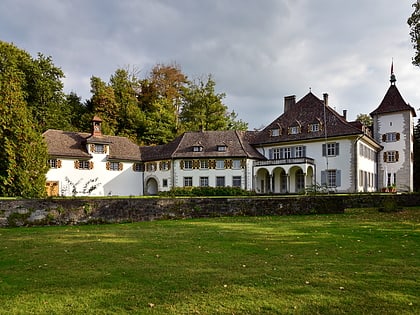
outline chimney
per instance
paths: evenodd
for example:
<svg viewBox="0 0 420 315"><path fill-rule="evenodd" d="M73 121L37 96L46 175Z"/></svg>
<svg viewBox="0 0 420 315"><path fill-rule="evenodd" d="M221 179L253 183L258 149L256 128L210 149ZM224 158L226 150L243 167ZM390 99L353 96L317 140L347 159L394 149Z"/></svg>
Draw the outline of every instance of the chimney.
<svg viewBox="0 0 420 315"><path fill-rule="evenodd" d="M323 96L324 105L328 107L328 93L324 93Z"/></svg>
<svg viewBox="0 0 420 315"><path fill-rule="evenodd" d="M296 95L293 95L289 96L285 96L284 99L284 113L291 109L295 104L296 102Z"/></svg>
<svg viewBox="0 0 420 315"><path fill-rule="evenodd" d="M345 120L347 120L347 110L343 110L343 115L342 115Z"/></svg>

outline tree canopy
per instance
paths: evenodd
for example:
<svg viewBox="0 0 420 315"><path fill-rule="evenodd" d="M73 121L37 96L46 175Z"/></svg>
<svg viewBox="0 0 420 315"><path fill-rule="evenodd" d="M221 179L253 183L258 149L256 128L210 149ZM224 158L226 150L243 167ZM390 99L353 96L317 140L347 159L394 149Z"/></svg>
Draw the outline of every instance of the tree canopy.
<svg viewBox="0 0 420 315"><path fill-rule="evenodd" d="M420 1L418 0L412 5L414 10L412 14L408 19L407 23L409 23L411 40L415 51L415 54L413 58L413 64L417 66L420 66Z"/></svg>
<svg viewBox="0 0 420 315"><path fill-rule="evenodd" d="M0 195L5 196L40 197L45 196L45 175L47 171L47 149L40 132L36 129L37 124L33 118L28 102L28 81L34 78L28 78L28 68L37 69L38 60L34 60L25 52L10 44L0 42L0 145L2 149L0 153Z"/></svg>

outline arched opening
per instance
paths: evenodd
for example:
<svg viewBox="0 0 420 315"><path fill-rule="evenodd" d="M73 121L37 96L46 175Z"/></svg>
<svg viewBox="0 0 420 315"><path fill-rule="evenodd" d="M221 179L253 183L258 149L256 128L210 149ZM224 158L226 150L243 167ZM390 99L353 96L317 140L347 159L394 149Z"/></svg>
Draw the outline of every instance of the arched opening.
<svg viewBox="0 0 420 315"><path fill-rule="evenodd" d="M270 178L268 170L262 168L258 170L255 178L256 182L255 181L256 192L258 193L262 193L262 194L270 192Z"/></svg>
<svg viewBox="0 0 420 315"><path fill-rule="evenodd" d="M149 178L146 183L146 195L157 195L158 191L158 185L157 180L153 178Z"/></svg>

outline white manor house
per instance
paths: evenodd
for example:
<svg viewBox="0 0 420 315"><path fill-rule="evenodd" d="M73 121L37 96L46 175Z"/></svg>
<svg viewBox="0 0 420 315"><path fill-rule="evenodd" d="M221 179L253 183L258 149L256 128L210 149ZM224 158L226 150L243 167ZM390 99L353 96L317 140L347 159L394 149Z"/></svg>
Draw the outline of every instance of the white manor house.
<svg viewBox="0 0 420 315"><path fill-rule="evenodd" d="M49 196L91 195L96 196L131 196L152 195L169 190L173 187L204 186L216 187L225 186L237 187L263 194L273 193L277 194L298 193L314 185L327 187L331 191L348 193L381 191L385 187L394 186L399 191L413 191L413 150L415 109L404 101L396 86L395 75L391 73L391 83L382 101L370 114L374 125L367 127L356 121L350 122L346 120L346 110L341 115L328 105L328 93L321 100L311 92L297 101L294 95L284 97L284 112L261 131L220 131L186 132L168 144L156 146L139 146L124 137L103 135L101 131L101 118L94 116L91 133L71 132L56 130L48 130L43 134L48 147L50 168L47 174L46 188Z"/></svg>

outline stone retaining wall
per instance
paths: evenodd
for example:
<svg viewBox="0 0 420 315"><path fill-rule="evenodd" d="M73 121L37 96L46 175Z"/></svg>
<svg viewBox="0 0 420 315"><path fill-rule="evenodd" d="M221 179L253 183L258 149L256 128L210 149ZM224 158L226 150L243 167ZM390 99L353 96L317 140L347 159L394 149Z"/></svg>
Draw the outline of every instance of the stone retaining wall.
<svg viewBox="0 0 420 315"><path fill-rule="evenodd" d="M420 206L420 195L416 194L400 195L362 195L340 196L336 195L280 197L274 196L270 197L228 198L127 198L123 199L103 198L99 199L93 198L46 199L40 200L0 200L0 227L47 225L63 225L130 222L166 219L177 219L226 216L296 215L336 213L342 213L347 208L370 207L380 207L385 203L391 201L400 206Z"/></svg>

